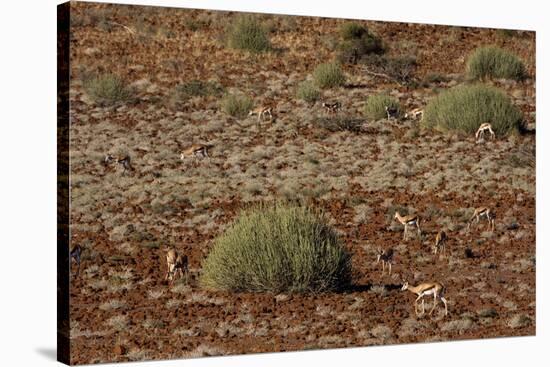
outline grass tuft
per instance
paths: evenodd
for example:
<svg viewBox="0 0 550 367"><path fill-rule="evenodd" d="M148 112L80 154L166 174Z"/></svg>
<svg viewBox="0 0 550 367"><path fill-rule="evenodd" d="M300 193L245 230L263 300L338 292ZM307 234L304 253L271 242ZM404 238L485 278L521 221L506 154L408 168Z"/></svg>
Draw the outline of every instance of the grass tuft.
<svg viewBox="0 0 550 367"><path fill-rule="evenodd" d="M235 94L228 94L223 97L221 103L223 111L231 116L238 118L245 118L253 106L252 100L248 97L243 95Z"/></svg>
<svg viewBox="0 0 550 367"><path fill-rule="evenodd" d="M337 234L326 222L324 217L310 208L293 206L286 204L279 203L260 205L242 212L228 230L216 239L213 247L203 265L203 271L200 281L201 285L208 288L233 291L306 292L320 292L341 289L349 285L351 278L351 256L342 246Z"/></svg>
<svg viewBox="0 0 550 367"><path fill-rule="evenodd" d="M346 78L339 63L325 63L317 66L313 73L313 76L315 83L319 88L324 89L339 87L345 85Z"/></svg>
<svg viewBox="0 0 550 367"><path fill-rule="evenodd" d="M126 82L121 78L113 74L102 74L88 77L83 80L83 87L88 94L96 103L107 106L130 100L134 95L134 90L127 86Z"/></svg>
<svg viewBox="0 0 550 367"><path fill-rule="evenodd" d="M517 56L510 52L495 46L484 46L476 49L469 58L467 64L467 73L469 77L473 79L498 78L521 80L526 76L526 70L524 64Z"/></svg>
<svg viewBox="0 0 550 367"><path fill-rule="evenodd" d="M226 32L227 42L230 47L235 49L248 51L252 53L259 53L267 51L271 48L271 45L265 29L255 16L251 15L240 15L231 23Z"/></svg>
<svg viewBox="0 0 550 367"><path fill-rule="evenodd" d="M386 106L398 109L398 115L401 115L401 107L399 102L396 98L383 94L379 94L377 95L369 96L366 102L364 109L364 113L366 117L372 120L379 120L387 118L387 114L385 108Z"/></svg>
<svg viewBox="0 0 550 367"><path fill-rule="evenodd" d="M314 103L319 100L321 94L319 90L315 85L315 84L309 81L304 81L299 84L296 92L297 98L303 100L308 103Z"/></svg>

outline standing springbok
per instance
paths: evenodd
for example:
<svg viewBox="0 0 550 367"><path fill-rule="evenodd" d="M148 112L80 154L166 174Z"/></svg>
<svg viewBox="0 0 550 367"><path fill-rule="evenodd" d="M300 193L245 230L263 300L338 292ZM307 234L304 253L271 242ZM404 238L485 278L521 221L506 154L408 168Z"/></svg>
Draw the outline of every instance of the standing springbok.
<svg viewBox="0 0 550 367"><path fill-rule="evenodd" d="M404 232L403 239L405 239L407 234L407 231L409 226L416 227L417 229L418 236L421 237L421 230L419 224L420 218L416 215L411 215L401 216L399 212L397 211L396 210L394 217L396 219L404 226Z"/></svg>
<svg viewBox="0 0 550 367"><path fill-rule="evenodd" d="M389 106L385 106L385 111L387 115L387 120L390 120L391 117L397 118L399 114L399 110L397 107Z"/></svg>
<svg viewBox="0 0 550 367"><path fill-rule="evenodd" d="M471 225L475 220L476 224L480 221L481 217L485 217L487 219L488 223L488 229L491 229L491 231L494 231L495 227L495 220L496 216L494 212L489 208L485 207L480 207L475 209L473 214L469 221L468 228L469 230L471 226Z"/></svg>
<svg viewBox="0 0 550 367"><path fill-rule="evenodd" d="M386 264L388 265L389 273L387 274L391 275L391 271L392 267L394 250L390 248L390 249L382 251L379 247L377 250L377 263L382 261L382 276L384 273Z"/></svg>
<svg viewBox="0 0 550 367"><path fill-rule="evenodd" d="M422 118L423 120L424 110L420 108L416 108L405 114L405 118L410 118L414 120L415 120L419 117L417 116L421 116L421 120Z"/></svg>
<svg viewBox="0 0 550 367"><path fill-rule="evenodd" d="M76 275L78 276L79 274L81 261L81 257L82 249L80 245L76 243L70 250L70 256L69 261L70 263L74 260L77 266L77 271Z"/></svg>
<svg viewBox="0 0 550 367"><path fill-rule="evenodd" d="M437 233L435 243L433 247L433 253L436 254L441 248L441 253L444 254L445 252L446 245L447 235L445 231L442 230Z"/></svg>
<svg viewBox="0 0 550 367"><path fill-rule="evenodd" d="M133 171L134 169L131 163L131 159L129 155L121 156L116 156L111 154L107 154L104 159L104 165L107 166L111 164L112 163L116 163L120 164L123 168L122 176L123 175L124 175L126 171Z"/></svg>
<svg viewBox="0 0 550 367"><path fill-rule="evenodd" d="M418 316L418 301L422 299L422 314L425 314L424 296L433 295L434 299L434 303L432 308L429 314L432 314L437 304L438 299L442 301L445 307L445 317L448 313L447 305L447 301L444 297L444 293L445 289L443 285L439 283L435 282L429 283L423 283L416 286L409 285L408 282L405 282L402 287L402 291L408 290L418 296L415 301L415 312Z"/></svg>
<svg viewBox="0 0 550 367"><path fill-rule="evenodd" d="M477 140L485 135L485 132L489 132L490 135L493 140L495 138L495 134L490 123L482 123L478 129L475 135L476 139Z"/></svg>
<svg viewBox="0 0 550 367"><path fill-rule="evenodd" d="M181 277L179 278L183 278L184 271L187 275L188 271L188 258L185 254L184 256L178 255L175 249L171 249L166 253L167 268L167 272L165 277L165 281L170 279L170 284L172 284L176 277L179 271Z"/></svg>

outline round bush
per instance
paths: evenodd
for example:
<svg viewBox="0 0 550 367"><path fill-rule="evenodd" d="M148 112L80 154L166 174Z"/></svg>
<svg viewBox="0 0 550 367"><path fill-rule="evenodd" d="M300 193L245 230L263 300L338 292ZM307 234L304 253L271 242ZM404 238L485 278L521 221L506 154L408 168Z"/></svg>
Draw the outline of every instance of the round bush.
<svg viewBox="0 0 550 367"><path fill-rule="evenodd" d="M461 86L449 89L430 101L426 107L422 123L425 127L438 129L443 131L450 130L459 130L468 133L474 133L482 123L489 122L497 135L504 135L517 130L521 127L522 115L520 111L503 92L494 87L479 84L473 85Z"/></svg>
<svg viewBox="0 0 550 367"><path fill-rule="evenodd" d="M354 22L342 24L340 30L340 34L343 40L338 46L337 58L339 62L346 63L351 63L355 64L368 54L379 54L384 52L382 41L376 36L370 33L366 27Z"/></svg>
<svg viewBox="0 0 550 367"><path fill-rule="evenodd" d="M367 118L373 120L377 120L386 119L387 115L385 107L396 108L399 117L401 114L401 107L399 101L395 98L388 95L382 94L374 95L368 97L364 109L364 113Z"/></svg>
<svg viewBox="0 0 550 367"><path fill-rule="evenodd" d="M83 81L83 86L86 91L95 102L105 105L112 105L116 103L126 101L134 95L134 91L128 87L123 79L113 74L101 74L103 75L94 76L87 78Z"/></svg>
<svg viewBox="0 0 550 367"><path fill-rule="evenodd" d="M200 280L202 286L212 289L232 291L273 292L319 292L343 289L351 283L351 255L343 248L335 231L327 225L323 217L310 208L292 206L280 204L261 205L242 212L228 230L215 240L213 247L203 265L203 270Z"/></svg>
<svg viewBox="0 0 550 367"><path fill-rule="evenodd" d="M250 15L243 15L237 17L229 27L227 34L227 39L229 47L237 49L244 50L254 53L258 53L266 51L270 49L270 42L265 29L255 17Z"/></svg>
<svg viewBox="0 0 550 367"><path fill-rule="evenodd" d="M469 58L467 64L467 74L473 79L496 78L503 78L507 79L520 80L524 78L526 74L525 67L523 63L517 56L510 52L494 46L487 46L476 49Z"/></svg>
<svg viewBox="0 0 550 367"><path fill-rule="evenodd" d="M316 85L322 89L332 88L341 86L345 84L346 78L341 68L340 64L336 63L325 63L317 66L313 73L313 77Z"/></svg>
<svg viewBox="0 0 550 367"><path fill-rule="evenodd" d="M224 96L221 102L222 108L224 112L234 117L238 118L242 118L246 117L253 106L252 100L248 97L243 95L233 94L228 94Z"/></svg>
<svg viewBox="0 0 550 367"><path fill-rule="evenodd" d="M312 82L308 81L304 81L299 84L296 92L298 98L303 100L308 103L313 103L320 99L321 94L319 90Z"/></svg>

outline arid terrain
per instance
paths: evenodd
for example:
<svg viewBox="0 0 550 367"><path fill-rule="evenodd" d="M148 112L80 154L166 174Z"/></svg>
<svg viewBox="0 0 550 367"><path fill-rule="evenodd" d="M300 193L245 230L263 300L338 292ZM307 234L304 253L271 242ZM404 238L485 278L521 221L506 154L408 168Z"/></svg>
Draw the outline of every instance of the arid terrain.
<svg viewBox="0 0 550 367"><path fill-rule="evenodd" d="M297 84L309 78L318 64L332 60L339 27L346 20L263 15L258 17L269 26L273 51L253 55L226 47L221 40L225 25L236 13L73 3L71 18L70 169L72 240L84 246L81 274L72 276L70 292L71 362L76 364L313 349L528 335L535 335L535 169L533 165L535 141L535 35L529 32L507 33L489 29L359 21L385 41L388 55L410 54L416 58L415 87L366 73L363 65L345 65L346 86L322 91L321 101L341 101L343 114L362 120L361 131L329 131L316 122L327 115L319 103L309 104L296 98ZM254 202L280 199L304 201L323 209L352 255L353 287L347 291L312 294L231 293L206 290L198 285L202 265L216 236L223 232L241 210ZM442 90L464 83L465 58L478 46L494 44L516 53L525 63L529 77L521 82L506 80L485 81L503 89L521 111L530 132L479 142L468 134L426 130L413 119L369 121L361 111L368 96L383 92L397 98L406 110L423 106ZM175 106L167 103L175 86L193 80L211 81L252 98L255 107L266 104L274 105L273 120L258 128L255 117L235 118L222 111L219 96L197 96ZM133 101L106 107L94 102L82 86L82 74L92 71L113 73L128 81L137 94ZM415 316L413 294L400 289L405 280L412 284L437 280L445 285L450 314L437 307L433 315ZM190 276L171 285L166 282L166 250L172 246L189 257ZM403 226L392 218L395 210L420 215L423 234L420 239L412 234L403 241ZM486 232L486 222L466 228L475 207L488 206L496 212L496 230ZM180 160L181 150L198 143L211 145L210 158ZM376 258L376 248L396 250L392 275L383 274ZM123 174L120 167L102 164L107 153L130 155L134 170ZM439 229L445 229L449 237L445 256L430 252Z"/></svg>

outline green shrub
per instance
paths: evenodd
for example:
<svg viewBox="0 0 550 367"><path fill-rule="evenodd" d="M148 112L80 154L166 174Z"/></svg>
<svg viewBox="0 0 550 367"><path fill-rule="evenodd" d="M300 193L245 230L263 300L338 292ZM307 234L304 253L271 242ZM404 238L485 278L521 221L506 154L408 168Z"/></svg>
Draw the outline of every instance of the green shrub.
<svg viewBox="0 0 550 367"><path fill-rule="evenodd" d="M379 54L384 52L383 46L381 40L376 36L370 33L368 29L359 24L354 22L342 24L340 32L342 39L337 48L337 61L344 63L350 63L354 64L361 60L365 56L369 54Z"/></svg>
<svg viewBox="0 0 550 367"><path fill-rule="evenodd" d="M131 99L134 95L134 91L130 88L127 85L123 79L113 74L102 74L102 75L86 77L83 81L83 86L85 90L95 102L104 105L111 105Z"/></svg>
<svg viewBox="0 0 550 367"><path fill-rule="evenodd" d="M500 89L480 84L475 85L459 86L443 92L438 96L430 101L426 107L422 124L426 127L439 129L444 131L449 130L459 130L468 133L474 133L482 123L489 122L497 135L504 135L521 128L522 115L518 108L513 105L510 99Z"/></svg>
<svg viewBox="0 0 550 367"><path fill-rule="evenodd" d="M298 85L297 92L297 98L304 100L308 103L313 103L320 99L321 94L318 88L312 82L308 81L303 81Z"/></svg>
<svg viewBox="0 0 550 367"><path fill-rule="evenodd" d="M246 96L242 95L228 94L224 96L221 103L223 111L228 114L234 117L241 118L246 117L249 112L252 108L253 104L252 100Z"/></svg>
<svg viewBox="0 0 550 367"><path fill-rule="evenodd" d="M523 79L526 75L525 67L522 61L512 53L495 46L487 46L476 49L469 58L467 64L467 74L473 79L496 78L501 78L517 80Z"/></svg>
<svg viewBox="0 0 550 367"><path fill-rule="evenodd" d="M251 15L241 15L236 18L229 27L226 34L228 44L231 48L248 51L254 53L258 53L266 51L271 48L270 42L265 29L257 19L257 18Z"/></svg>
<svg viewBox="0 0 550 367"><path fill-rule="evenodd" d="M399 102L396 98L383 94L376 95L368 96L364 109L364 113L367 118L373 120L378 120L387 118L385 107L397 108L398 112L398 115L401 115L401 107Z"/></svg>
<svg viewBox="0 0 550 367"><path fill-rule="evenodd" d="M332 88L341 86L345 84L346 78L339 63L325 63L317 66L313 73L313 77L316 85L321 89Z"/></svg>
<svg viewBox="0 0 550 367"><path fill-rule="evenodd" d="M241 213L228 230L214 241L214 245L203 265L203 272L200 279L201 286L213 289L233 291L274 292L319 292L343 289L351 283L351 255L343 248L335 231L327 225L324 217L310 208L292 206L279 203L271 205L259 205Z"/></svg>

